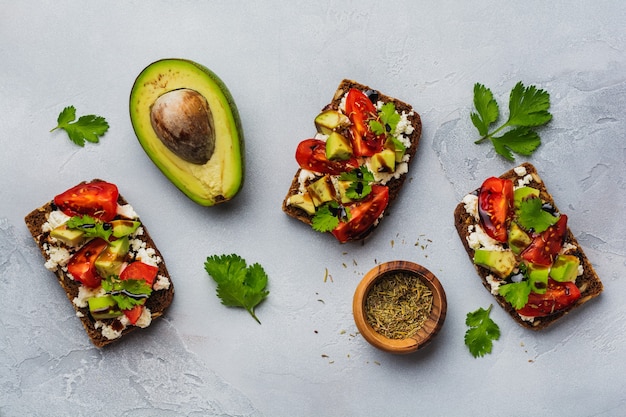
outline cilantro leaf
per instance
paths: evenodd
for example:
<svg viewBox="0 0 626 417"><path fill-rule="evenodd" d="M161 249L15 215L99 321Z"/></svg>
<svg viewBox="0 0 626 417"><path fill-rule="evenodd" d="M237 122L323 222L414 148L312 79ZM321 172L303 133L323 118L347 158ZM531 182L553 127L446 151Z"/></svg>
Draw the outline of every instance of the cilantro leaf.
<svg viewBox="0 0 626 417"><path fill-rule="evenodd" d="M396 111L395 106L392 102L386 102L381 108L378 114L378 120L369 120L369 126L373 133L377 135L381 135L386 134L390 132L394 132L401 118L398 112Z"/></svg>
<svg viewBox="0 0 626 417"><path fill-rule="evenodd" d="M506 122L489 133L490 126L497 121L499 114L499 109L491 91L477 82L474 87L474 105L477 111L470 114L471 120L482 137L474 142L478 144L489 138L497 153L510 161L515 160L513 153L527 156L532 154L541 143L539 135L532 129L547 123L553 118L548 110L550 106L550 95L544 90L538 89L534 86L526 87L519 81L511 91L509 99L509 116ZM500 132L504 132L499 136Z"/></svg>
<svg viewBox="0 0 626 417"><path fill-rule="evenodd" d="M77 145L83 147L86 141L98 144L100 136L104 135L109 128L109 124L103 117L94 115L85 115L76 120L76 110L74 106L69 106L64 108L57 118L57 126L53 128L50 132L59 129L65 130L71 140Z"/></svg>
<svg viewBox="0 0 626 417"><path fill-rule="evenodd" d="M517 211L517 220L520 226L521 226L527 230L533 230L537 233L541 233L557 222L559 218L542 209L542 200L537 197L532 197L521 200L519 209Z"/></svg>
<svg viewBox="0 0 626 417"><path fill-rule="evenodd" d="M487 353L491 353L492 350L493 340L498 340L500 336L500 330L498 326L489 316L493 306L491 304L487 310L480 308L473 312L468 313L466 317L466 324L469 328L466 332L464 337L465 343L474 357L483 356Z"/></svg>
<svg viewBox="0 0 626 417"><path fill-rule="evenodd" d="M375 180L373 173L364 165L362 166L347 172L343 172L339 177L339 181L347 181L351 182L350 186L346 189L346 196L353 200L359 200L370 194L372 187L371 185Z"/></svg>
<svg viewBox="0 0 626 417"><path fill-rule="evenodd" d="M335 201L331 201L318 208L312 220L312 228L317 231L322 232L329 232L336 228L340 220L349 217L349 212L345 207L341 206Z"/></svg>
<svg viewBox="0 0 626 417"><path fill-rule="evenodd" d="M474 125L478 130L481 136L486 136L490 125L497 121L499 114L499 108L497 103L493 97L492 91L479 83L474 84L474 105L478 113L471 112L471 119Z"/></svg>
<svg viewBox="0 0 626 417"><path fill-rule="evenodd" d="M144 280L129 279L121 280L115 276L109 276L101 282L103 289L114 299L121 310L127 310L131 309L137 305L142 305L152 292L151 286Z"/></svg>
<svg viewBox="0 0 626 417"><path fill-rule="evenodd" d="M88 215L84 215L82 216L74 216L70 218L66 224L69 229L77 229L84 232L84 236L89 238L94 237L99 237L108 241L112 233L112 228L105 228L104 223Z"/></svg>
<svg viewBox="0 0 626 417"><path fill-rule="evenodd" d="M513 307L515 309L521 309L527 304L529 296L531 289L530 283L527 279L522 281L505 284L500 286L498 290L500 295L504 297Z"/></svg>
<svg viewBox="0 0 626 417"><path fill-rule="evenodd" d="M269 291L265 290L268 280L268 278L263 268L257 263L248 267L245 260L236 254L218 256L216 255L208 257L205 263L205 270L213 279L217 284L217 295L222 300L222 304L231 307L244 307L254 319L260 324L259 320L255 314L255 307L268 296Z"/></svg>

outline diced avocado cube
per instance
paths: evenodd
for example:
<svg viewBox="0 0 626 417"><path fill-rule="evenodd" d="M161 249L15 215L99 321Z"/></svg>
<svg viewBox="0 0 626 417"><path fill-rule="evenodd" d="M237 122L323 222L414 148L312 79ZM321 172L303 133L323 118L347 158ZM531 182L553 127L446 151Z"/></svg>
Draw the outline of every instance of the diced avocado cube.
<svg viewBox="0 0 626 417"><path fill-rule="evenodd" d="M395 153L395 159L396 163L401 162L406 152L406 148L404 144L397 139L393 137L388 137L384 145L384 148L393 150Z"/></svg>
<svg viewBox="0 0 626 417"><path fill-rule="evenodd" d="M580 263L579 258L573 255L558 255L550 270L550 277L556 281L563 282L574 282L578 275L578 271Z"/></svg>
<svg viewBox="0 0 626 417"><path fill-rule="evenodd" d="M531 187L526 186L515 189L514 194L514 205L515 209L519 209L521 202L525 199L529 197L539 197L540 193L541 192L537 189Z"/></svg>
<svg viewBox="0 0 626 417"><path fill-rule="evenodd" d="M516 254L520 254L532 241L532 239L516 222L512 221L510 225L508 236L508 244L510 249Z"/></svg>
<svg viewBox="0 0 626 417"><path fill-rule="evenodd" d="M112 275L119 275L130 247L128 237L122 237L109 243L103 252L98 257L95 262L95 266L98 273L102 278L106 278Z"/></svg>
<svg viewBox="0 0 626 417"><path fill-rule="evenodd" d="M309 193L305 192L304 194L296 194L290 197L289 198L289 204L299 208L305 211L310 215L315 215L315 206Z"/></svg>
<svg viewBox="0 0 626 417"><path fill-rule="evenodd" d="M116 302L111 295L107 294L107 295L89 298L88 301L89 310L92 317L97 320L113 318L121 316L123 313L118 307Z"/></svg>
<svg viewBox="0 0 626 417"><path fill-rule="evenodd" d="M532 264L527 264L527 274L530 286L532 291L538 294L544 294L547 290L550 268L544 266Z"/></svg>
<svg viewBox="0 0 626 417"><path fill-rule="evenodd" d="M64 224L55 228L50 232L50 236L58 240L71 247L77 247L81 245L84 241L84 232L78 229L70 229Z"/></svg>
<svg viewBox="0 0 626 417"><path fill-rule="evenodd" d="M350 158L353 154L352 146L349 140L344 136L336 132L332 132L329 136L326 141L326 158L330 160L346 160Z"/></svg>
<svg viewBox="0 0 626 417"><path fill-rule="evenodd" d="M119 238L130 235L136 231L141 224L139 221L135 221L123 219L117 219L119 220L114 220L110 222L112 229L112 236Z"/></svg>
<svg viewBox="0 0 626 417"><path fill-rule="evenodd" d="M510 250L499 251L495 250L477 249L474 254L474 263L477 265L483 266L502 278L508 277L513 271L516 265L516 259L514 253Z"/></svg>
<svg viewBox="0 0 626 417"><path fill-rule="evenodd" d="M349 126L350 122L349 118L344 114L337 110L326 110L319 114L315 119L315 125L318 132L328 135L340 127Z"/></svg>
<svg viewBox="0 0 626 417"><path fill-rule="evenodd" d="M390 149L383 149L382 151L375 154L371 156L370 165L373 172L394 172L395 170L396 156L394 151Z"/></svg>
<svg viewBox="0 0 626 417"><path fill-rule="evenodd" d="M308 191L310 195L315 206L318 207L325 203L334 199L335 192L334 191L334 187L329 177L325 175L308 186Z"/></svg>
<svg viewBox="0 0 626 417"><path fill-rule="evenodd" d="M351 198L347 196L347 192L348 188L352 185L352 181L338 181L337 184L337 189L339 192L340 199L341 203L348 203L353 202Z"/></svg>

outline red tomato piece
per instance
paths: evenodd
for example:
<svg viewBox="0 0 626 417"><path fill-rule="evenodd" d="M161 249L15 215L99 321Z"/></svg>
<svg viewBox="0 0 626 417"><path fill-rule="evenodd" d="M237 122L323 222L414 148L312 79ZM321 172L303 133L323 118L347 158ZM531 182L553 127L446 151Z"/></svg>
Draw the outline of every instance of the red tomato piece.
<svg viewBox="0 0 626 417"><path fill-rule="evenodd" d="M135 261L127 265L127 266L120 274L120 279L123 280L129 279L144 280L148 283L148 285L152 286L158 272L158 267L154 266L138 261Z"/></svg>
<svg viewBox="0 0 626 417"><path fill-rule="evenodd" d="M104 251L108 244L104 239L99 238L95 238L82 247L79 251L74 254L69 261L67 267L68 271L74 279L78 281L87 287L91 288L95 288L99 286L102 278L97 272L95 265L95 262L98 256Z"/></svg>
<svg viewBox="0 0 626 417"><path fill-rule="evenodd" d="M296 152L296 160L301 168L319 173L325 173L333 175L337 175L342 173L359 167L358 161L354 157L344 161L335 161L327 159L326 154L326 142L316 139L307 139L299 143Z"/></svg>
<svg viewBox="0 0 626 417"><path fill-rule="evenodd" d="M497 241L502 243L507 242L508 234L508 228L513 211L514 198L513 195L513 183L511 180L494 177L489 177L482 185L479 192L478 207L481 224L488 235Z"/></svg>
<svg viewBox="0 0 626 417"><path fill-rule="evenodd" d="M128 319L131 324L134 325L137 321L141 315L143 311L143 306L141 305L136 305L131 309L127 310L123 310L123 312Z"/></svg>
<svg viewBox="0 0 626 417"><path fill-rule="evenodd" d="M351 240L357 240L371 227L383 212L387 206L389 201L389 191L388 187L380 185L373 185L371 193L363 200L355 202L347 206L350 214L350 219L346 222L340 222L336 228L331 232L342 244Z"/></svg>
<svg viewBox="0 0 626 417"><path fill-rule="evenodd" d="M562 248L567 231L567 215L561 214L557 222L540 234L535 235L530 245L521 253L521 257L529 262L545 266L550 266Z"/></svg>
<svg viewBox="0 0 626 417"><path fill-rule="evenodd" d="M377 135L372 132L369 126L369 121L378 119L378 113L376 108L369 98L364 93L357 89L350 89L347 95L345 105L346 113L352 124L351 128L353 152L357 156L371 156L383 149L385 135Z"/></svg>
<svg viewBox="0 0 626 417"><path fill-rule="evenodd" d="M522 309L516 310L519 314L530 317L541 317L549 315L568 307L578 300L581 296L580 289L572 282L559 282L549 279L546 293L542 294L531 292L527 303Z"/></svg>
<svg viewBox="0 0 626 417"><path fill-rule="evenodd" d="M112 220L116 216L117 208L117 202L119 193L116 185L102 181L97 181L89 183L77 185L56 196L53 201L59 209L69 216L82 215L88 215L106 222Z"/></svg>

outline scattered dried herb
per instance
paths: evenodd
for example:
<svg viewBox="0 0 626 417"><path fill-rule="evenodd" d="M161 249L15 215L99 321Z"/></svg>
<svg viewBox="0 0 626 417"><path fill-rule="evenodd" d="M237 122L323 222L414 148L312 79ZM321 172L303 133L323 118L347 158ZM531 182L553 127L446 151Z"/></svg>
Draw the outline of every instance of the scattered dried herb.
<svg viewBox="0 0 626 417"><path fill-rule="evenodd" d="M417 333L429 316L432 308L433 296L431 290L423 283L419 277L410 274L400 273L392 273L381 278L373 285L366 297L365 305L366 319L375 331L384 336L391 339L405 339Z"/></svg>

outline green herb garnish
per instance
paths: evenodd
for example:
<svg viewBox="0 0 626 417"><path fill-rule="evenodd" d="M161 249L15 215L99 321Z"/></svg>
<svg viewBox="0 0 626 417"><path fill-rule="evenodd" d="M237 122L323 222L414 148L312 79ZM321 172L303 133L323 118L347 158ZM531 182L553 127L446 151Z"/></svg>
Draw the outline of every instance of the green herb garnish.
<svg viewBox="0 0 626 417"><path fill-rule="evenodd" d="M121 280L116 276L110 276L101 282L104 290L112 296L121 310L129 310L138 305L143 305L146 299L150 296L152 289L148 283L144 280L129 279L125 280Z"/></svg>
<svg viewBox="0 0 626 417"><path fill-rule="evenodd" d="M76 110L74 106L69 106L64 108L57 118L57 126L53 128L50 132L58 129L62 129L66 131L70 139L77 145L83 147L86 141L93 143L98 143L101 136L105 134L109 127L108 123L103 117L94 115L85 115L76 120Z"/></svg>
<svg viewBox="0 0 626 417"><path fill-rule="evenodd" d="M541 233L557 222L559 218L542 209L542 200L537 197L529 197L521 201L519 209L517 211L517 220L518 224L527 230L532 230L536 233Z"/></svg>
<svg viewBox="0 0 626 417"><path fill-rule="evenodd" d="M98 237L108 241L112 233L112 228L104 228L104 223L88 215L81 216L74 216L70 218L66 224L69 229L76 229L84 232L84 236L89 238Z"/></svg>
<svg viewBox="0 0 626 417"><path fill-rule="evenodd" d="M489 316L493 306L491 304L487 310L480 308L473 312L467 314L466 321L466 325L470 328L466 331L464 340L469 349L471 354L475 357L481 357L488 353L491 353L494 340L498 340L500 336L500 330L498 326Z"/></svg>
<svg viewBox="0 0 626 417"><path fill-rule="evenodd" d="M531 290L530 282L527 278L519 282L514 282L502 285L499 286L498 291L499 295L503 296L512 306L516 310L524 307L528 302L529 297Z"/></svg>
<svg viewBox="0 0 626 417"><path fill-rule="evenodd" d="M369 120L369 126L374 134L379 135L391 133L395 132L395 130L401 118L397 111L396 112L395 105L391 102L386 102L381 108L378 114L379 118L376 120Z"/></svg>
<svg viewBox="0 0 626 417"><path fill-rule="evenodd" d="M335 201L331 201L318 208L318 209L312 219L312 228L317 231L322 232L328 232L334 230L338 225L340 221L347 221L350 217L350 212L348 208L341 205Z"/></svg>
<svg viewBox="0 0 626 417"><path fill-rule="evenodd" d="M375 181L373 173L364 165L362 166L347 172L343 172L339 177L339 181L349 181L351 182L350 186L346 189L346 196L352 200L359 200L370 194L372 187L372 183Z"/></svg>
<svg viewBox="0 0 626 417"><path fill-rule="evenodd" d="M549 93L534 86L524 87L521 81L511 90L509 102L509 118L505 123L489 133L490 126L497 121L499 116L499 108L490 89L479 83L474 84L474 104L476 111L471 113L471 120L481 136L475 143L479 144L487 139L491 140L497 153L510 161L514 160L513 152L522 155L531 155L541 143L540 137L532 128L546 124L553 118L549 112L550 102ZM501 136L495 136L502 132Z"/></svg>
<svg viewBox="0 0 626 417"><path fill-rule="evenodd" d="M228 306L245 308L254 319L260 324L254 310L257 305L266 298L269 293L265 288L268 282L268 278L263 268L257 263L248 267L245 260L234 254L229 255L213 256L208 257L205 263L205 270L213 279L218 284L217 289L217 295L222 300L222 304Z"/></svg>

